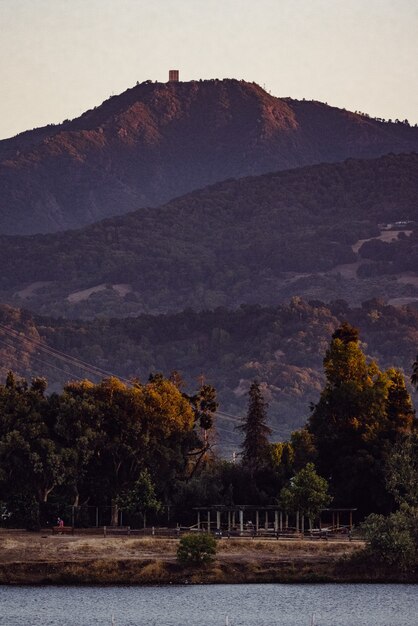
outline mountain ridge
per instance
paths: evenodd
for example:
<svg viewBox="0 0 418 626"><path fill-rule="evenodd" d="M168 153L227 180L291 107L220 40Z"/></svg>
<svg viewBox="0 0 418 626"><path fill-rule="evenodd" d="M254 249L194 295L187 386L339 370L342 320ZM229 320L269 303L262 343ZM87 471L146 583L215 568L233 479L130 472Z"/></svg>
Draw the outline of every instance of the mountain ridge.
<svg viewBox="0 0 418 626"><path fill-rule="evenodd" d="M0 232L8 234L32 234L38 232L53 232L77 227L146 206L155 206L195 189L227 179L298 167L321 162L340 161L350 157L376 157L386 153L418 150L418 129L406 125L379 121L322 103L273 97L256 84L230 79L221 81L194 81L186 83L143 83L107 100L98 107L60 125L40 128L0 141Z"/></svg>

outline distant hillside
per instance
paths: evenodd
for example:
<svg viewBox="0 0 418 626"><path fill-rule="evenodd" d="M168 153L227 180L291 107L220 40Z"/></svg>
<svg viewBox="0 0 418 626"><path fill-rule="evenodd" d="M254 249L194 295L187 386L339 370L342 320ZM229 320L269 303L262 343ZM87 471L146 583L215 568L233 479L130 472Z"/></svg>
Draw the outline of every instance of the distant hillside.
<svg viewBox="0 0 418 626"><path fill-rule="evenodd" d="M56 320L38 317L6 307L0 306L0 374L2 378L10 367L26 376L46 375L53 389L76 376L98 379L94 372L76 366L71 356L125 377L136 377L145 382L150 372L160 371L168 375L175 369L181 373L190 392L195 388L201 375L217 387L222 410L231 415L218 418L219 439L224 449L238 441L235 416L244 414L247 404L247 392L250 383L255 377L264 385L270 405L269 414L276 439L288 436L291 431L304 423L309 413L309 403L317 400L323 382L322 359L334 330L345 319L359 328L368 355L378 360L382 367L403 367L408 378L418 349L418 312L405 308L394 308L374 299L357 308L349 308L346 302L340 300L327 305L317 301L309 303L295 297L290 303L276 307L245 306L233 311L222 309L198 313L189 310L175 315L147 316L122 320L97 320L90 322ZM58 358L49 348L66 353Z"/></svg>
<svg viewBox="0 0 418 626"><path fill-rule="evenodd" d="M388 241L399 236L398 247L411 246L418 221L418 154L385 156L375 160L350 160L342 164L322 165L220 183L180 198L160 208L146 209L98 223L77 231L27 237L0 237L0 301L30 308L44 314L74 317L121 316L182 310L187 307L202 309L220 306L235 307L242 303L275 304L297 294L325 301L341 297L355 304L373 297L418 299L417 275L409 265L407 275L392 274L365 276L360 266L372 262L362 256L362 243L369 239L384 238ZM409 220L395 231L382 231L381 223Z"/></svg>
<svg viewBox="0 0 418 626"><path fill-rule="evenodd" d="M368 158L391 152L398 153L418 150L418 130L405 124L384 122L315 102L274 98L257 85L235 80L213 80L166 84L146 82L109 99L100 106L71 121L30 131L0 142L0 232L11 234L47 233L74 228L145 206L155 206L195 189L232 177L242 177L317 163L341 161L349 157Z"/></svg>

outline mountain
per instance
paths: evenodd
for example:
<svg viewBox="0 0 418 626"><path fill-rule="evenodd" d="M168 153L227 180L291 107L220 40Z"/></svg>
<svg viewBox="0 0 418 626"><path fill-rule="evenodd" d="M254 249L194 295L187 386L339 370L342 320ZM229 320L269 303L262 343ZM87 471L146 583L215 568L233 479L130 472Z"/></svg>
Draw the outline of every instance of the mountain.
<svg viewBox="0 0 418 626"><path fill-rule="evenodd" d="M192 190L232 177L242 177L323 162L336 162L350 157L367 158L390 153L418 151L418 129L402 123L384 122L316 102L274 98L257 85L235 80L214 80L164 84L147 81L105 101L102 105L73 120L23 133L13 138L0 141L0 233L27 234L54 232L82 226L110 216L119 215L141 207L158 205Z"/></svg>
<svg viewBox="0 0 418 626"><path fill-rule="evenodd" d="M27 307L43 314L69 317L120 316L181 310L185 308L210 309L220 306L235 307L243 303L276 304L294 295L326 301L342 297L354 305L373 297L418 299L418 279L416 271L418 232L418 154L386 156L370 160L349 160L343 163L313 166L223 182L177 199L159 208L142 209L130 214L105 220L78 230L61 233L21 237L0 236L0 301ZM389 242L396 239L397 256L403 258L408 253L409 264L385 266L367 273L377 262L370 258L370 243Z"/></svg>
<svg viewBox="0 0 418 626"><path fill-rule="evenodd" d="M10 368L29 378L33 376L47 376L51 387L56 390L69 379L84 377L97 381L101 378L95 367L127 378L136 377L145 382L151 372L163 372L166 376L176 369L183 377L190 393L195 389L202 374L208 383L214 384L218 391L221 411L230 414L218 417L219 440L225 450L231 443L236 447L239 436L234 429L237 424L236 417L246 413L248 385L256 378L263 384L270 405L269 414L276 439L288 436L291 431L303 425L309 413L309 402L316 402L323 384L322 360L334 330L345 320L359 328L366 353L384 368L394 366L403 368L409 378L418 345L418 312L405 307L396 308L375 300L351 308L342 300L326 304L316 301L310 303L294 297L290 302L276 307L243 306L233 311L222 308L199 313L190 310L174 315L148 316L115 320L73 321L39 317L0 305L0 374L2 381Z"/></svg>

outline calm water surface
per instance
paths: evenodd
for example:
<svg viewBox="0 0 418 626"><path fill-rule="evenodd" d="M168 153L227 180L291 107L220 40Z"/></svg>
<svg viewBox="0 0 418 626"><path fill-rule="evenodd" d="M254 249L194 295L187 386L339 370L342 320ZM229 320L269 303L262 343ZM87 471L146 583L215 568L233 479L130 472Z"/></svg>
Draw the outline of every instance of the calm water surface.
<svg viewBox="0 0 418 626"><path fill-rule="evenodd" d="M224 626L227 614L230 626L310 626L313 613L316 626L418 626L418 587L403 585L270 585L257 585L174 586L148 587L0 587L0 624L6 626L110 626L114 613L116 626Z"/></svg>

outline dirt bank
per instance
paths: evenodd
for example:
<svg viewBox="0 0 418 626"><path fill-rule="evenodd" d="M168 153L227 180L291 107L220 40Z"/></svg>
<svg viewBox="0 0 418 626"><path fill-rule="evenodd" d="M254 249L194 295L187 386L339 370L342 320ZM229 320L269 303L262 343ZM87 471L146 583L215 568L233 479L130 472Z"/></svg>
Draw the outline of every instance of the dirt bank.
<svg viewBox="0 0 418 626"><path fill-rule="evenodd" d="M196 568L180 566L176 560L176 551L178 543L177 539L113 537L59 536L25 533L0 533L0 584L153 584L295 582L366 580L377 580L367 572L356 577L345 564L348 557L363 547L360 542L337 541L329 542L303 540L295 541L253 539L223 539L218 542L218 553L214 562L208 566Z"/></svg>

